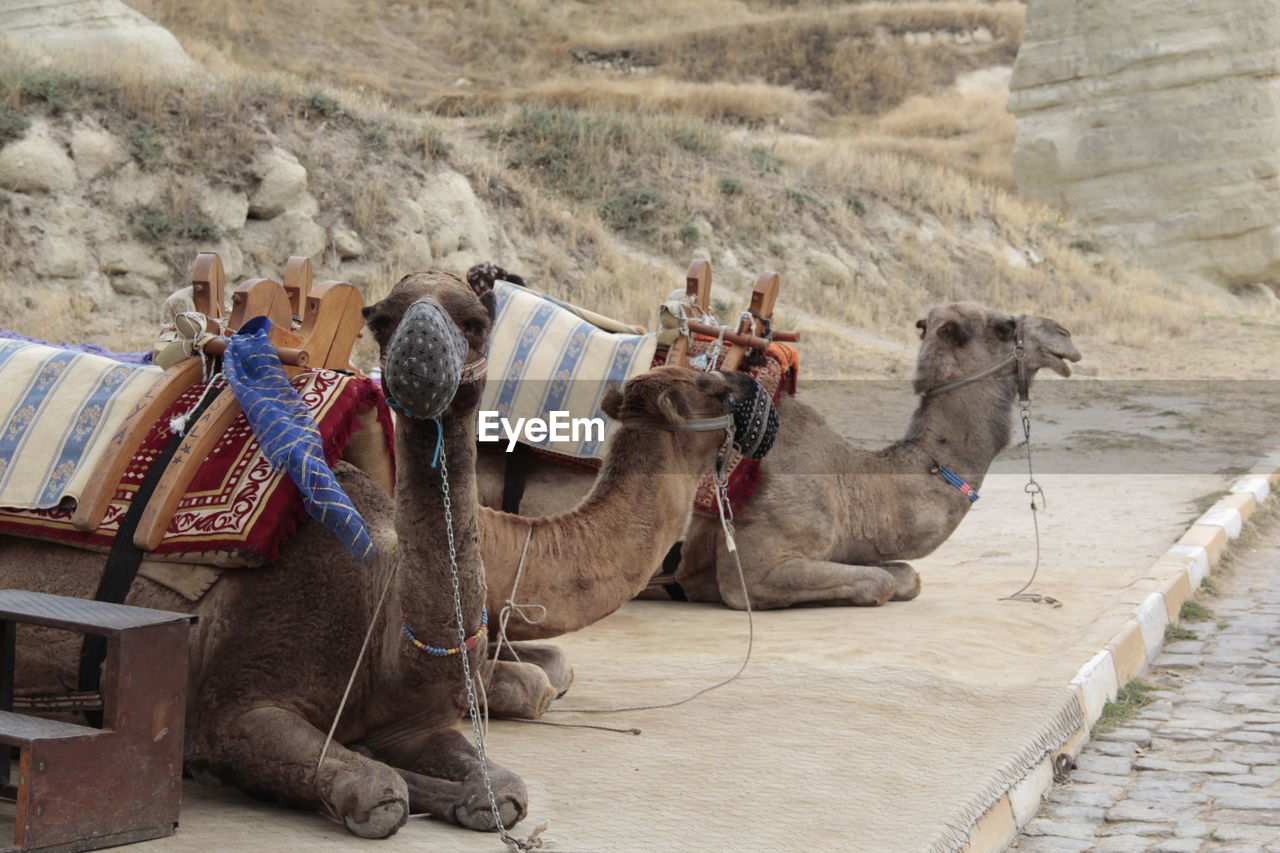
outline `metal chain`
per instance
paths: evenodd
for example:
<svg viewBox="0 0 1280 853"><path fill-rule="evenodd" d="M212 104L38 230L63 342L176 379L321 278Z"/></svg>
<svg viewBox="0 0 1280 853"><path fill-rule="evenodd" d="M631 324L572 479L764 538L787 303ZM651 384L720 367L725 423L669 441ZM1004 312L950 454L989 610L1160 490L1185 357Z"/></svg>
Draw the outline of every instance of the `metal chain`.
<svg viewBox="0 0 1280 853"><path fill-rule="evenodd" d="M463 651L460 655L468 704L476 746L476 751L482 773L484 787L499 836L510 850L526 851L541 847L543 841L536 837L543 827L538 828L528 839L522 841L510 835L501 817L497 804L488 767L484 738L481 728L481 716L470 663L470 652ZM458 629L459 646L464 646L467 638L462 609L460 586L452 515L446 452L442 444L439 451L439 465L441 473L441 487L455 615ZM438 429L443 430L443 425L438 423Z"/></svg>
<svg viewBox="0 0 1280 853"><path fill-rule="evenodd" d="M1028 482L1024 487L1024 493L1029 496L1035 537L1035 561L1031 577L1016 593L998 599L1050 604L1054 608L1061 607L1062 602L1051 596L1025 592L1035 581L1041 561L1041 547L1038 514L1039 510L1047 505L1047 499L1043 489L1034 476L1033 469L1031 439L1031 416L1030 401L1021 403L1020 413L1027 459Z"/></svg>

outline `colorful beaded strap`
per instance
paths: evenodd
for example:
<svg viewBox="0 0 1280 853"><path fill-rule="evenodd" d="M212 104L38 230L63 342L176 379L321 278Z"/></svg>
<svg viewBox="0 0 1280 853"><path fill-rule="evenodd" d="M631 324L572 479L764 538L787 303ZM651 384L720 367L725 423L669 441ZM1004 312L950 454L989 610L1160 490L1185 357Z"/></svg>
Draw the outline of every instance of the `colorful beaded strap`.
<svg viewBox="0 0 1280 853"><path fill-rule="evenodd" d="M445 656L457 654L464 651L470 651L475 648L480 638L487 631L487 607L482 609L482 619L480 628L475 634L467 638L462 645L446 649L432 646L423 643L417 639L408 625L406 618L402 616L402 629L405 636L414 646L427 653L436 656Z"/></svg>
<svg viewBox="0 0 1280 853"><path fill-rule="evenodd" d="M934 462L930 470L934 474L940 476L943 480L957 489L972 503L977 501L980 496L976 490L949 468Z"/></svg>

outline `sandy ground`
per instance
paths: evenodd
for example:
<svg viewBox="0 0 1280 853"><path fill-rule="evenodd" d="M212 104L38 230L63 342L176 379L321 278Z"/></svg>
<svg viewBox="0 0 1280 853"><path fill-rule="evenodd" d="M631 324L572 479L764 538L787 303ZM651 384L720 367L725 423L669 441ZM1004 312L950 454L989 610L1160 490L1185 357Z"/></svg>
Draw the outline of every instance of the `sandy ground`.
<svg viewBox="0 0 1280 853"><path fill-rule="evenodd" d="M495 760L521 773L529 784L531 812L520 833L546 821L545 849L564 851L703 850L826 850L907 851L947 848L951 832L986 808L1024 761L1056 746L1047 725L1071 704L1064 686L1157 585L1148 568L1219 491L1263 452L1277 409L1268 383L1174 381L1125 383L1079 379L1038 384L1033 423L1036 475L1049 499L1040 519L1041 565L1034 589L1062 600L1061 608L997 600L1024 584L1036 559L1033 523L1025 494L1025 449L1012 446L997 462L974 509L946 545L917 565L925 582L921 598L876 609L814 608L756 614L753 661L741 680L679 708L604 715L554 714L549 719L639 727L641 736L495 721L489 747ZM747 646L747 615L712 606L634 601L612 617L561 641L576 665L577 683L561 705L581 707L645 704L681 698L734 672ZM355 849L370 848L324 818L187 783L182 827L176 836L135 848L150 851ZM875 446L903 429L913 401L902 383L811 383L802 390L849 439ZM379 850L500 851L499 839L416 818Z"/></svg>

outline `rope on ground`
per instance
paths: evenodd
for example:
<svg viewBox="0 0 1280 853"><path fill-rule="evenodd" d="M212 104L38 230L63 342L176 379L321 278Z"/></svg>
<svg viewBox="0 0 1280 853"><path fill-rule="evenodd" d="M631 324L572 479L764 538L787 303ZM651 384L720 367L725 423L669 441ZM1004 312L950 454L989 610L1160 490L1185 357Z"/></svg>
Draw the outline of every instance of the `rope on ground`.
<svg viewBox="0 0 1280 853"><path fill-rule="evenodd" d="M725 686L736 680L743 673L750 661L754 642L754 632L753 615L744 573L736 546L732 521L732 510L727 496L726 481L717 476L718 509L727 547L734 559L740 583L748 621L748 641L746 653L737 671L726 679L697 691L689 696L676 701L643 705L606 708L550 708L547 712L572 713L612 713L672 708L686 704L707 693Z"/></svg>

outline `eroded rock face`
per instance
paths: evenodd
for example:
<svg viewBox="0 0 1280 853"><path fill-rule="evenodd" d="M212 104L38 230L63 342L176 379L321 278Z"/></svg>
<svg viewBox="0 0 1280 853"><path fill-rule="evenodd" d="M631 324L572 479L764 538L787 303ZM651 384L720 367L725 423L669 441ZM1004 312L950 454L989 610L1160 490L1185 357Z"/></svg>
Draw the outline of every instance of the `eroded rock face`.
<svg viewBox="0 0 1280 853"><path fill-rule="evenodd" d="M199 67L172 34L119 0L24 0L19 3L0 3L0 29L25 48L56 57L72 55L80 62L94 64L101 61L118 62L136 62L138 67L164 73L193 71Z"/></svg>
<svg viewBox="0 0 1280 853"><path fill-rule="evenodd" d="M59 141L51 137L47 124L42 121L35 121L22 139L12 142L0 149L0 188L24 193L45 193L68 189L76 184L77 178L74 164Z"/></svg>
<svg viewBox="0 0 1280 853"><path fill-rule="evenodd" d="M1099 234L1131 247L1140 259L1174 276L1232 286L1259 281L1280 281L1280 18L1274 0L1197 0L1172 6L1159 0L1129 0L1119 3L1073 0L1032 0L1011 84L1009 108L1018 118L1013 172L1022 194L1066 211Z"/></svg>

